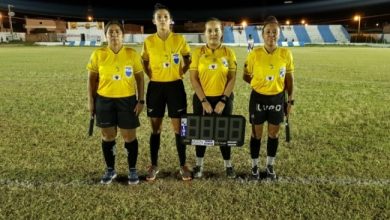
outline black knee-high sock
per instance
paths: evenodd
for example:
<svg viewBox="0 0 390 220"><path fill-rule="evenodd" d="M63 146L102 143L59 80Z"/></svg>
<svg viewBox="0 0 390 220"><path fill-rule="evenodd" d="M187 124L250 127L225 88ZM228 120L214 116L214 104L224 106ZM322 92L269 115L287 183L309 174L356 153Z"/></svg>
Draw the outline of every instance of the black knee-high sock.
<svg viewBox="0 0 390 220"><path fill-rule="evenodd" d="M251 158L254 159L258 159L259 157L260 149L261 139L257 139L253 137L251 137L250 142L250 148Z"/></svg>
<svg viewBox="0 0 390 220"><path fill-rule="evenodd" d="M138 141L136 138L135 140L129 143L125 142L125 147L127 151L127 158L129 169L136 168L137 159L138 155Z"/></svg>
<svg viewBox="0 0 390 220"><path fill-rule="evenodd" d="M158 164L158 153L160 145L160 133L158 134L151 134L150 139L150 148L151 162L153 166L157 166Z"/></svg>
<svg viewBox="0 0 390 220"><path fill-rule="evenodd" d="M224 160L230 160L231 158L231 147L227 146L220 146L220 150Z"/></svg>
<svg viewBox="0 0 390 220"><path fill-rule="evenodd" d="M184 166L186 161L186 145L184 145L181 141L181 136L179 134L175 134L176 144L176 146L179 158L180 166Z"/></svg>
<svg viewBox="0 0 390 220"><path fill-rule="evenodd" d="M104 159L105 159L106 165L108 169L115 169L115 144L116 144L115 140L113 141L109 141L109 142L102 140L102 148Z"/></svg>
<svg viewBox="0 0 390 220"><path fill-rule="evenodd" d="M274 138L268 137L267 146L267 156L274 157L276 156L276 154L278 146L278 138L272 139Z"/></svg>
<svg viewBox="0 0 390 220"><path fill-rule="evenodd" d="M198 145L196 146L195 147L196 153L196 157L203 158L205 154L206 148L206 146Z"/></svg>

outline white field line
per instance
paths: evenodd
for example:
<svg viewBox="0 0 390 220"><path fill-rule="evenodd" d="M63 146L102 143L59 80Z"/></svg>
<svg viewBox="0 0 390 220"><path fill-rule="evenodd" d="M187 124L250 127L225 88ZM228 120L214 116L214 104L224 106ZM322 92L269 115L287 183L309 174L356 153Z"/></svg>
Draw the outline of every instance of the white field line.
<svg viewBox="0 0 390 220"><path fill-rule="evenodd" d="M248 180L248 178L242 178L238 177L236 180L240 183L253 183L282 184L310 185L329 185L352 186L390 186L390 179L372 179L344 178L334 178L336 177L321 178L313 176L311 177L288 177L284 176L282 177L278 177L278 181L272 181L266 180L256 181ZM91 180L75 180L67 183L58 181L52 182L39 181L19 180L0 179L0 187L17 188L52 188L75 187L96 186L100 186L99 182ZM216 177L215 180L221 181L221 178ZM211 179L207 179L208 182L213 180ZM141 184L145 181L141 181L140 184ZM201 180L195 180L198 181L203 181ZM159 181L164 181L163 179Z"/></svg>

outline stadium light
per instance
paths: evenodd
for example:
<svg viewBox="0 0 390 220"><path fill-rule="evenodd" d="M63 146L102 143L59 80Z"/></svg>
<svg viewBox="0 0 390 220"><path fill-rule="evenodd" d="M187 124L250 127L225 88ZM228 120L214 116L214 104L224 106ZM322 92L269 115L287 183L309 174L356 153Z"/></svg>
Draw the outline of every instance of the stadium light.
<svg viewBox="0 0 390 220"><path fill-rule="evenodd" d="M305 25L306 23L305 19L302 19L301 22L302 25Z"/></svg>
<svg viewBox="0 0 390 220"><path fill-rule="evenodd" d="M286 20L286 25L290 25L290 20Z"/></svg>
<svg viewBox="0 0 390 220"><path fill-rule="evenodd" d="M88 16L87 19L89 22L93 21L93 17L92 16Z"/></svg>
<svg viewBox="0 0 390 220"><path fill-rule="evenodd" d="M243 20L241 24L242 26L244 28L247 26L247 22L244 20L244 22Z"/></svg>
<svg viewBox="0 0 390 220"><path fill-rule="evenodd" d="M357 34L360 35L360 31L361 17L360 15L355 15L354 17L354 21L358 21L358 29Z"/></svg>

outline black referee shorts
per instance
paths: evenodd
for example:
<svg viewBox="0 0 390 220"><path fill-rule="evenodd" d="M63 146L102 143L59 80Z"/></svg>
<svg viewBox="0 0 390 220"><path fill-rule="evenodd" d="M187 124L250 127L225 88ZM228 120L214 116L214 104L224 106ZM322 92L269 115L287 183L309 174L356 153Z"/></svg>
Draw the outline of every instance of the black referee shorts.
<svg viewBox="0 0 390 220"><path fill-rule="evenodd" d="M137 103L136 96L125 97L121 98L111 98L105 97L98 95L96 98L96 125L101 128L114 127L118 126L119 128L126 129L134 129L140 126L139 118L135 114L134 110Z"/></svg>
<svg viewBox="0 0 390 220"><path fill-rule="evenodd" d="M171 82L158 82L150 81L148 85L146 97L147 111L148 117L152 117L161 118L164 116L166 107L168 108L168 116L172 118L179 118L187 113L187 100L184 85L182 80L178 80Z"/></svg>
<svg viewBox="0 0 390 220"><path fill-rule="evenodd" d="M203 109L201 101L199 99L195 93L193 96L193 113L197 115L202 115L203 113ZM221 115L223 116L227 116L232 114L233 108L233 103L234 97L233 93L232 93L225 105L225 107ZM221 100L222 96L208 96L206 97L213 109L214 109L219 101Z"/></svg>
<svg viewBox="0 0 390 220"><path fill-rule="evenodd" d="M276 95L264 95L260 94L253 90L252 90L250 98L249 107L249 115L250 123L257 125L262 124L266 121L271 124L275 125L279 125L284 119L284 92L280 93Z"/></svg>

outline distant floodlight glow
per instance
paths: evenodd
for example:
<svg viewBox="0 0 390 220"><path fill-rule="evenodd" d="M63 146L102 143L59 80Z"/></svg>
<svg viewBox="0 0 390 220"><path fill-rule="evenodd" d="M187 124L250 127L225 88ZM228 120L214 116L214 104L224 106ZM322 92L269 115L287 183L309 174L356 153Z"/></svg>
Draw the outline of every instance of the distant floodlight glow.
<svg viewBox="0 0 390 220"><path fill-rule="evenodd" d="M290 20L286 20L286 25L290 25Z"/></svg>
<svg viewBox="0 0 390 220"><path fill-rule="evenodd" d="M306 24L306 23L305 19L302 19L301 22L302 25Z"/></svg>
<svg viewBox="0 0 390 220"><path fill-rule="evenodd" d="M292 4L294 2L292 1L287 0L283 2L285 3L283 4Z"/></svg>
<svg viewBox="0 0 390 220"><path fill-rule="evenodd" d="M241 25L244 27L248 26L247 25L247 23L244 19L244 21L242 21Z"/></svg>
<svg viewBox="0 0 390 220"><path fill-rule="evenodd" d="M361 17L359 16L361 15L355 15L354 17L354 21L359 21Z"/></svg>

